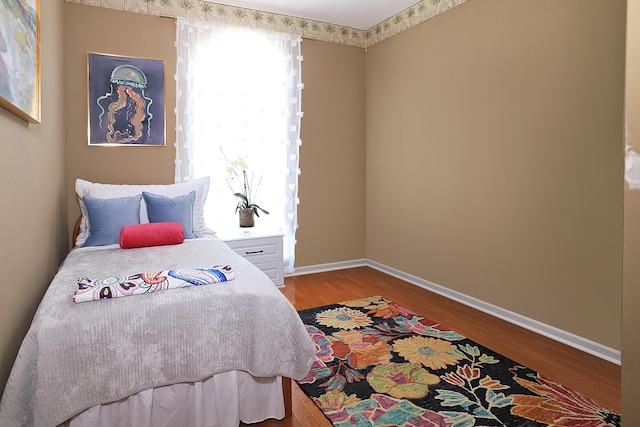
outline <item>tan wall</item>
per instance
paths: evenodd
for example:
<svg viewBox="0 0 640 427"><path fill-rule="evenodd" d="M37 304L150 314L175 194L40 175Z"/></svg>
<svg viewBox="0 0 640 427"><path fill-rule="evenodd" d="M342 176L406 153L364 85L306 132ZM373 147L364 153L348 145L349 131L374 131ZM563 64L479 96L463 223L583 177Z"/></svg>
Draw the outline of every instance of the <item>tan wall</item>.
<svg viewBox="0 0 640 427"><path fill-rule="evenodd" d="M302 106L304 117L302 122L301 171L299 182L300 204L298 210L300 227L297 232L296 267L364 258L365 254L365 81L365 53L363 49L310 40L305 40L302 47L304 57L302 78L305 85Z"/></svg>
<svg viewBox="0 0 640 427"><path fill-rule="evenodd" d="M67 177L69 226L72 227L79 214L79 208L73 185L77 178L106 183L166 184L174 182L175 134L175 82L174 77L176 70L175 21L171 19L123 12L109 9L65 3L65 51L67 94ZM158 59L165 60L165 74L166 146L116 147L88 146L87 131L88 114L87 109L87 52Z"/></svg>
<svg viewBox="0 0 640 427"><path fill-rule="evenodd" d="M76 177L98 182L121 183L172 183L174 178L175 106L175 25L174 20L70 3L66 3L66 40L67 84L72 88L67 97L69 226L73 225L80 213L73 188ZM303 80L305 84L303 99L302 154L300 183L299 228L297 233L296 266L312 265L335 261L364 258L364 51L357 48L307 40L303 43ZM87 142L87 54L93 52L164 59L166 77L167 147L88 147Z"/></svg>
<svg viewBox="0 0 640 427"><path fill-rule="evenodd" d="M622 222L623 120L625 18L625 1L577 0L490 0L469 2L367 50L367 102L367 257L436 283L616 349L621 345Z"/></svg>
<svg viewBox="0 0 640 427"><path fill-rule="evenodd" d="M64 123L64 98L63 23L64 0L41 1L41 65L42 87L41 97L42 117L41 124L29 124L0 107L0 144L2 151L0 158L0 192L2 196L0 230L0 269L4 278L0 283L0 395L4 387L20 344L27 330L40 300L58 265L66 254L67 236L64 156L65 152Z"/></svg>
<svg viewBox="0 0 640 427"><path fill-rule="evenodd" d="M622 362L622 392L623 424L630 427L640 425L640 407L637 400L640 395L640 264L640 204L640 189L631 190L626 186L624 200L625 209L624 218L624 256L623 279L623 306L622 317L623 321ZM627 8L627 26L626 85L627 143L634 152L640 153L640 78L640 46L637 42L640 38L640 0L629 0Z"/></svg>

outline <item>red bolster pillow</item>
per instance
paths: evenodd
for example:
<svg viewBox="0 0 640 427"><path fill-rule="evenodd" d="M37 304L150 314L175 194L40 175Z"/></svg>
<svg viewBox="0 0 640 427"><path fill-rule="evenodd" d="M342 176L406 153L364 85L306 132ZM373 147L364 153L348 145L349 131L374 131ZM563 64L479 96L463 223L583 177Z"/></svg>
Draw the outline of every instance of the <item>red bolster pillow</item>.
<svg viewBox="0 0 640 427"><path fill-rule="evenodd" d="M122 226L119 239L121 248L134 248L177 244L181 244L184 240L184 230L181 222L159 222L155 223L137 224Z"/></svg>

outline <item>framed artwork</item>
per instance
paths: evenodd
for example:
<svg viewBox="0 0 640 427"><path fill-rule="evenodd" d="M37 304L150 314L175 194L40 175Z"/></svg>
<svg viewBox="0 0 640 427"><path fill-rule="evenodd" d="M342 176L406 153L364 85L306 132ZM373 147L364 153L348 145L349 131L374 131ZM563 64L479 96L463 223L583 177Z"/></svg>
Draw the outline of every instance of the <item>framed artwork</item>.
<svg viewBox="0 0 640 427"><path fill-rule="evenodd" d="M89 146L165 146L165 83L164 60L128 57L88 52L88 113L89 117L88 130Z"/></svg>
<svg viewBox="0 0 640 427"><path fill-rule="evenodd" d="M31 123L40 123L41 113L40 38L40 0L0 0L0 105L24 120Z"/></svg>

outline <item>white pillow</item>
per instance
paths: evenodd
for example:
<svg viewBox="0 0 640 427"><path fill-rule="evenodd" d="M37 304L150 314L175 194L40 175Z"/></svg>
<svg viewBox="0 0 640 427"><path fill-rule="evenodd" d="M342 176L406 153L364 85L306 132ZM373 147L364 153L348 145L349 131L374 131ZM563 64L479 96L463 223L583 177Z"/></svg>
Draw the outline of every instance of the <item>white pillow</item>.
<svg viewBox="0 0 640 427"><path fill-rule="evenodd" d="M196 192L193 208L193 233L198 235L207 231L204 220L204 206L208 193L211 178L205 177L190 182L164 185L142 185L108 184L93 183L82 179L76 179L75 189L77 194L81 211L81 220L79 232L75 244L81 247L90 233L90 227L88 213L81 197L88 196L100 199L107 199L136 196L144 191L165 196L174 197L188 194L192 191ZM146 206L144 198L141 202L140 215L140 223L149 223Z"/></svg>

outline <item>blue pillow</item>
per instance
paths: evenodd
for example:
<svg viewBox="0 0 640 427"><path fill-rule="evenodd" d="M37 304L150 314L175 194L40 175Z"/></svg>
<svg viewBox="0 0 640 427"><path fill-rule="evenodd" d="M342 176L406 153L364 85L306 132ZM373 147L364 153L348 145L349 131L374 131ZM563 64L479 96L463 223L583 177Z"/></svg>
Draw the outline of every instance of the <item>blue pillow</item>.
<svg viewBox="0 0 640 427"><path fill-rule="evenodd" d="M165 222L178 222L182 224L184 230L185 238L190 239L198 237L193 232L193 206L196 193L192 190L190 193L172 198L147 192L141 192L146 204L148 217L150 223Z"/></svg>
<svg viewBox="0 0 640 427"><path fill-rule="evenodd" d="M88 215L90 228L90 234L83 246L100 246L119 243L119 237L121 228L126 225L135 224L140 224L140 203L142 196L140 195L129 197L106 199L101 199L85 196L82 199L86 207Z"/></svg>

